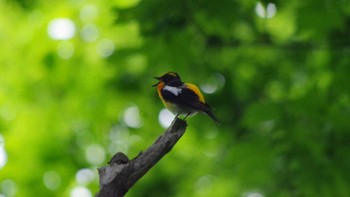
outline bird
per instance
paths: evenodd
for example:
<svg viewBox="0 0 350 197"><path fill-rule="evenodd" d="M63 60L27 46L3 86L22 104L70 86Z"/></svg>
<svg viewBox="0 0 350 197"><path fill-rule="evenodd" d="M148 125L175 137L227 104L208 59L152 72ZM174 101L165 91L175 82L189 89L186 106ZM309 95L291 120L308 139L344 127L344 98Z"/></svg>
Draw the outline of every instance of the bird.
<svg viewBox="0 0 350 197"><path fill-rule="evenodd" d="M185 115L184 120L189 116L196 114L198 112L206 114L218 124L220 124L220 122L216 117L213 112L213 110L206 102L203 95L197 86L193 84L183 82L177 72L168 72L159 77L153 77L159 81L152 86L157 88L158 95L162 101L165 107L170 111L177 117L180 115Z"/></svg>

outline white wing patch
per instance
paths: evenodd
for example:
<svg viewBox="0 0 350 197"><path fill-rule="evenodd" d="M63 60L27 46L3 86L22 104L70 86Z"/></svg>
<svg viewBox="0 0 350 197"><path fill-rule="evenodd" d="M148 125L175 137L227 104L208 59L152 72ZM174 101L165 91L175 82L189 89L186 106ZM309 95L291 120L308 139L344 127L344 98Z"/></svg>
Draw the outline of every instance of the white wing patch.
<svg viewBox="0 0 350 197"><path fill-rule="evenodd" d="M176 96L177 96L181 93L182 89L180 88L169 86L165 85L167 86L164 86L163 90L166 90L170 92Z"/></svg>

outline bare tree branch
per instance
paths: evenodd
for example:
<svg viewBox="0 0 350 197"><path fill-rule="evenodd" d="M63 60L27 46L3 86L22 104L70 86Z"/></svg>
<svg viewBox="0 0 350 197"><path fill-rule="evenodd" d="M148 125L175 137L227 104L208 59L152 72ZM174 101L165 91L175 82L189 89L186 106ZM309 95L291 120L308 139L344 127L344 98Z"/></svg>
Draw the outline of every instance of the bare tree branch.
<svg viewBox="0 0 350 197"><path fill-rule="evenodd" d="M120 152L113 156L113 157L107 166L102 167L98 169L100 182L100 191L95 195L98 197L120 197L124 196L131 187L145 174L166 154L171 150L184 133L188 124L183 120L175 118L170 127L166 130L164 134L159 137L145 152L139 154L135 159L129 160L127 156Z"/></svg>

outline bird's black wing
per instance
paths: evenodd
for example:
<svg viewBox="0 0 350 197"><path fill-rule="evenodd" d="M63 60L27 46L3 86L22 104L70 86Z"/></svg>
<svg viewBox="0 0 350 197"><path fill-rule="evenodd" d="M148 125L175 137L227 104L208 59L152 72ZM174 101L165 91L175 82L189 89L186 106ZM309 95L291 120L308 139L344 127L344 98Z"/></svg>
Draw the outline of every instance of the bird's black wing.
<svg viewBox="0 0 350 197"><path fill-rule="evenodd" d="M191 90L186 88L182 88L180 92L177 95L170 91L166 90L162 90L162 95L164 99L170 102L182 107L187 108L192 111L197 111L205 113L218 123L219 123L219 121L214 114L212 108L207 104L200 101L199 97L196 93Z"/></svg>
<svg viewBox="0 0 350 197"><path fill-rule="evenodd" d="M167 90L162 90L162 95L164 99L170 102L180 106L183 106L192 110L198 111L199 110L208 110L212 109L206 104L201 102L200 103L199 96L196 94L191 90L186 88L182 88L180 92L176 95L172 92Z"/></svg>

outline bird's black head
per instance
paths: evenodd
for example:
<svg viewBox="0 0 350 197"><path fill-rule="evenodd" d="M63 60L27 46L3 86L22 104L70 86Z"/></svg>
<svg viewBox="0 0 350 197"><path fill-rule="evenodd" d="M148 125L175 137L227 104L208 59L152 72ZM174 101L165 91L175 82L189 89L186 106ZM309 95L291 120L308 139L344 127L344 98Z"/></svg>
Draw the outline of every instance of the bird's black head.
<svg viewBox="0 0 350 197"><path fill-rule="evenodd" d="M169 85L170 84L174 86L179 86L183 84L183 82L181 80L180 76L175 72L168 72L166 73L160 77L153 77L158 80L160 81L156 84L152 86L157 86L158 84L162 82L166 85Z"/></svg>

